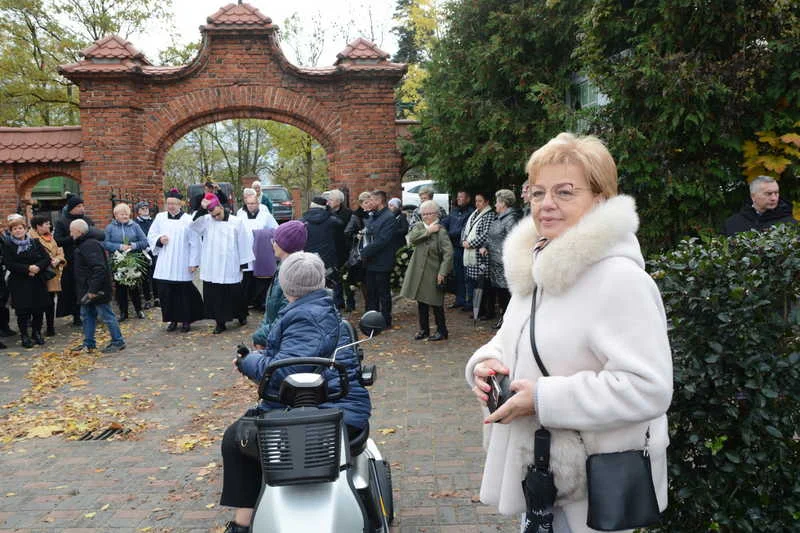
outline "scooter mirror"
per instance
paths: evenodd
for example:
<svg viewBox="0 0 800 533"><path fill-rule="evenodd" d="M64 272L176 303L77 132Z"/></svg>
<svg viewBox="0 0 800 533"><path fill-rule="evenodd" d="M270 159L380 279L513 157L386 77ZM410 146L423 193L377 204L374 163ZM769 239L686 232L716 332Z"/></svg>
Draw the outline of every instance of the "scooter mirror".
<svg viewBox="0 0 800 533"><path fill-rule="evenodd" d="M372 336L380 334L386 327L386 322L382 314L379 311L371 310L365 313L361 318L359 322L359 328L366 336Z"/></svg>

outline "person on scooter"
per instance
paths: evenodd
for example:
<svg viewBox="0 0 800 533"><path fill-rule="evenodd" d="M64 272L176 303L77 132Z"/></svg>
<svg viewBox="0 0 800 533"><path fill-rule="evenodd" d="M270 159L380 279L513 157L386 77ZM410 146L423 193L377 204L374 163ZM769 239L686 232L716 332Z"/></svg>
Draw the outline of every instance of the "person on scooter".
<svg viewBox="0 0 800 533"><path fill-rule="evenodd" d="M347 327L342 321L329 290L325 289L325 267L318 255L305 252L296 252L285 258L279 272L279 282L289 303L280 313L269 331L267 347L234 360L235 367L244 375L256 382L261 380L268 365L272 362L295 357L330 357L336 348L353 342ZM253 511L262 485L261 469L258 461L243 454L236 433L237 422L226 429L222 442L223 472L223 487L220 504L236 508L234 520L227 524L225 533L248 533ZM336 353L336 362L346 365L349 381L349 394L337 401L320 404L320 408L340 408L343 412L344 422L352 435L366 427L371 411L369 394L359 380L360 361L353 347L348 347ZM276 371L270 383L272 392L276 392L283 378L298 371L297 367L286 367ZM331 371L326 375L329 393L335 394L340 388L338 374ZM287 407L277 403L262 401L256 409L261 412Z"/></svg>

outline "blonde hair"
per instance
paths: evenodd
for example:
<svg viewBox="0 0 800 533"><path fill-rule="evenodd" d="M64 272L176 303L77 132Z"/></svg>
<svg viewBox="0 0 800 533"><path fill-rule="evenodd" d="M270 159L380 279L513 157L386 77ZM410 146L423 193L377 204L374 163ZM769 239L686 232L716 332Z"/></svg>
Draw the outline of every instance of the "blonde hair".
<svg viewBox="0 0 800 533"><path fill-rule="evenodd" d="M27 227L27 224L25 218L21 216L17 216L19 217L8 217L8 221L7 222L9 231L10 230L15 227L15 226L20 225Z"/></svg>
<svg viewBox="0 0 800 533"><path fill-rule="evenodd" d="M129 205L125 203L119 203L113 208L112 212L115 216L120 213L122 212L126 212L130 217L131 211L131 209Z"/></svg>
<svg viewBox="0 0 800 533"><path fill-rule="evenodd" d="M585 177L593 193L602 195L606 199L618 195L617 180L617 169L613 158L603 142L595 136L578 136L564 131L549 141L530 156L525 168L531 184L535 182L543 166L562 164L576 165L582 168Z"/></svg>
<svg viewBox="0 0 800 533"><path fill-rule="evenodd" d="M367 191L363 191L365 192L360 193L358 197L358 201L361 202L371 197L371 193Z"/></svg>

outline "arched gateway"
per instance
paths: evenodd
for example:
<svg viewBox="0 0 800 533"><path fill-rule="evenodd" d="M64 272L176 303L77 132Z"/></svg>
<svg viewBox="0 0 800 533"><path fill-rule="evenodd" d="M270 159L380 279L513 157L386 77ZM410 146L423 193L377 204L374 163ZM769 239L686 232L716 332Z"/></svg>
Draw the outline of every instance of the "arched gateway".
<svg viewBox="0 0 800 533"><path fill-rule="evenodd" d="M106 36L84 51L82 61L60 67L60 72L80 88L80 128L0 128L0 209L10 213L36 182L61 171L80 182L89 212L106 214L112 187L136 191L144 198L159 198L163 184L163 158L172 145L189 131L205 124L233 118L269 119L293 125L314 136L327 151L329 175L334 186L346 185L353 191L381 188L398 195L402 159L397 146L398 126L395 122L394 89L406 70L406 65L389 62L387 54L365 39L357 39L338 54L335 66L324 68L299 68L289 63L279 47L275 24L249 4L229 4L207 19L207 24L201 27L202 46L192 63L177 67L155 67L128 42L116 36ZM71 152L58 143L70 143Z"/></svg>

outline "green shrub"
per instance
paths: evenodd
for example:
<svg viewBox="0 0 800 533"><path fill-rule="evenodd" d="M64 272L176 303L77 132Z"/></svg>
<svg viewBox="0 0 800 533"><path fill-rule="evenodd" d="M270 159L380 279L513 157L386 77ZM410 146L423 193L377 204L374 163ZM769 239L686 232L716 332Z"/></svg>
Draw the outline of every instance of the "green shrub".
<svg viewBox="0 0 800 533"><path fill-rule="evenodd" d="M797 226L781 225L763 233L750 232L727 238L682 241L675 250L650 260L650 268L662 294L670 324L670 336L674 360L675 389L670 413L670 504L657 531L783 532L800 531L800 399L800 364L797 305L800 288L800 233Z"/></svg>

